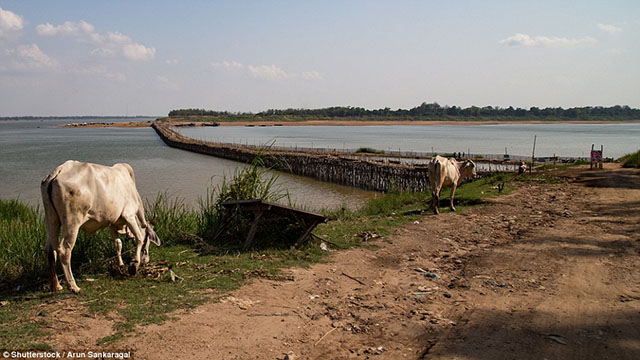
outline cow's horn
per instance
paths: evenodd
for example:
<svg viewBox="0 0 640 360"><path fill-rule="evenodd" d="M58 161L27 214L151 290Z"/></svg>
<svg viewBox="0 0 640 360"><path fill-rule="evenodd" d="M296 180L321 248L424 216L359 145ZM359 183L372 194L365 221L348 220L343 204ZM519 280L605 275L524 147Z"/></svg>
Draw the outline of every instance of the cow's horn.
<svg viewBox="0 0 640 360"><path fill-rule="evenodd" d="M151 221L150 222L154 227L157 223L157 219L158 219L157 213L154 213L154 215Z"/></svg>

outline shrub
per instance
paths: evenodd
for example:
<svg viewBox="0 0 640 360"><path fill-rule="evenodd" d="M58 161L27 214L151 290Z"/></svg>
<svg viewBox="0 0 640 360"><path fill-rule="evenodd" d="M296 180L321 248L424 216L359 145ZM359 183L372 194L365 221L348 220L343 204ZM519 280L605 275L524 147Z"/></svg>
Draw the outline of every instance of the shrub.
<svg viewBox="0 0 640 360"><path fill-rule="evenodd" d="M640 150L634 153L628 154L624 156L619 159L623 164L622 166L626 168L640 168Z"/></svg>
<svg viewBox="0 0 640 360"><path fill-rule="evenodd" d="M205 197L199 199L199 210L197 220L197 235L207 242L235 247L243 241L247 234L252 220L252 216L241 212L236 209L227 215L227 211L222 204L227 201L257 199L270 202L277 202L285 199L290 203L289 192L275 184L279 176L273 174L267 175L268 169L264 168L261 156L257 156L250 165L237 168L233 176L230 180L225 177L220 185L213 189L208 189ZM280 227L276 229L278 223L272 223L269 227L261 229L261 242L276 243L287 233L288 229ZM230 219L224 227L225 215Z"/></svg>
<svg viewBox="0 0 640 360"><path fill-rule="evenodd" d="M385 154L385 151L383 150L378 150L373 148L367 147L362 147L358 149L357 148L356 153L362 153L379 154Z"/></svg>

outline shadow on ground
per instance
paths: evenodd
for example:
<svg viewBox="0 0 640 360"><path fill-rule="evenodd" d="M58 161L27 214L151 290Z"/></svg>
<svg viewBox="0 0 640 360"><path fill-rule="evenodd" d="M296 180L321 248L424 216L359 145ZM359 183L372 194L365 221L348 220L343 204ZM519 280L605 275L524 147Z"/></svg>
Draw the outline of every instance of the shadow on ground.
<svg viewBox="0 0 640 360"><path fill-rule="evenodd" d="M425 354L424 359L432 357L442 358L487 359L640 359L640 313L636 311L620 311L613 321L610 316L598 314L583 314L584 321L569 324L561 319L557 319L554 314L535 312L522 312L518 313L484 310L477 310L471 315L473 321L467 324L460 324L464 331L454 330L447 335L446 347L436 347ZM527 324L521 327L513 324ZM554 323L555 325L540 325Z"/></svg>
<svg viewBox="0 0 640 360"><path fill-rule="evenodd" d="M599 187L603 188L607 187L612 188L640 189L640 169L622 169L618 170L609 170L605 172L598 170L592 170L584 171L576 181L590 187Z"/></svg>

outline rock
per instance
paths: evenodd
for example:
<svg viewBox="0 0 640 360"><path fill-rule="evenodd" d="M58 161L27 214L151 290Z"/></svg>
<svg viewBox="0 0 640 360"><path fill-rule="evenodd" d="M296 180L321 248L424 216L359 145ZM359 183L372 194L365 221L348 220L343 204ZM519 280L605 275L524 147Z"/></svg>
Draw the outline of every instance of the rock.
<svg viewBox="0 0 640 360"><path fill-rule="evenodd" d="M295 360L296 357L294 353L292 352L290 352L286 354L285 353L284 360Z"/></svg>

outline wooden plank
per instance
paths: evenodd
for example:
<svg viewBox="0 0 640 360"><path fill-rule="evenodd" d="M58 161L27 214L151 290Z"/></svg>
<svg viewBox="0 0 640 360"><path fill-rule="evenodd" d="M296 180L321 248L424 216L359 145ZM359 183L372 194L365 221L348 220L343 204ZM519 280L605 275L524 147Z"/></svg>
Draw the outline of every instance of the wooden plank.
<svg viewBox="0 0 640 360"><path fill-rule="evenodd" d="M263 217L264 211L258 211L249 231L245 242L243 246L243 250L247 250L249 247L254 237L261 218Z"/></svg>
<svg viewBox="0 0 640 360"><path fill-rule="evenodd" d="M311 212L304 210L298 209L288 206L269 202L258 199L252 199L248 200L243 200L231 201L223 202L222 205L227 208L238 206L244 208L250 209L269 208L274 211L291 216L290 212L298 214L307 218L315 218L321 221L325 221L326 217L320 214Z"/></svg>
<svg viewBox="0 0 640 360"><path fill-rule="evenodd" d="M308 227L304 234L302 235L294 245L293 247L296 248L304 242L311 233L313 230L319 223L318 221L314 221Z"/></svg>

